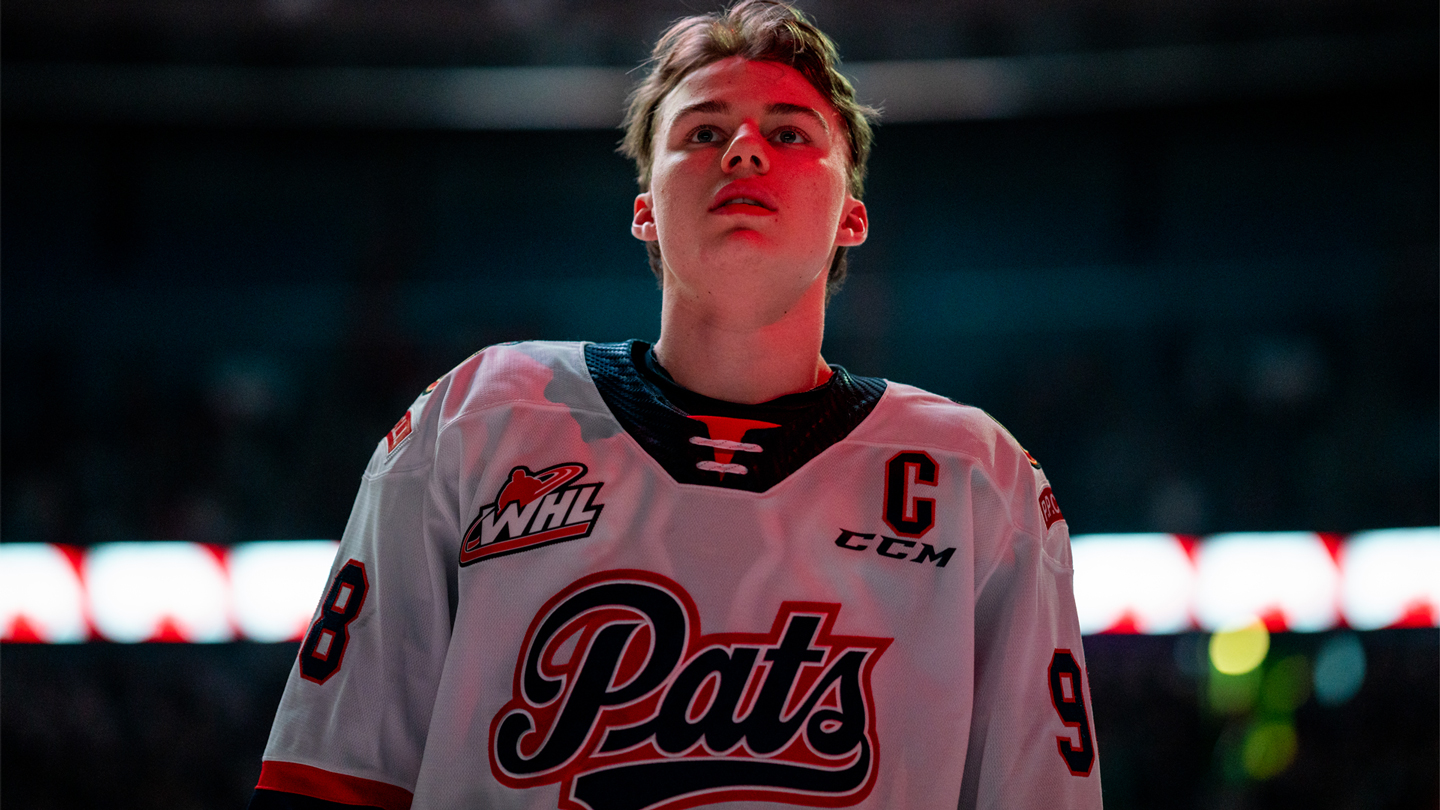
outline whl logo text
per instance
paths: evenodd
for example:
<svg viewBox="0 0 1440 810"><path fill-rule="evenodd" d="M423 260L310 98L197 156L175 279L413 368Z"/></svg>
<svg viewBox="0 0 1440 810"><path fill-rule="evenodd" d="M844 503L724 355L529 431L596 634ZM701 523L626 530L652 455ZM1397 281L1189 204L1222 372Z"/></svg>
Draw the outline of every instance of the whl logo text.
<svg viewBox="0 0 1440 810"><path fill-rule="evenodd" d="M581 463L566 463L533 472L523 466L515 467L493 502L483 506L462 539L458 564L465 566L483 559L535 548L554 543L586 537L591 533L604 506L593 502L601 487L602 483L570 484L585 475L587 468Z"/></svg>
<svg viewBox="0 0 1440 810"><path fill-rule="evenodd" d="M879 758L870 673L892 639L835 634L839 603L784 602L768 631L702 634L697 607L685 589L665 577L641 570L599 572L580 580L551 599L532 622L516 666L512 698L491 721L488 750L492 771L500 782L515 789L560 783L560 808L567 810L671 810L734 800L769 801L838 808L861 802L874 788Z"/></svg>

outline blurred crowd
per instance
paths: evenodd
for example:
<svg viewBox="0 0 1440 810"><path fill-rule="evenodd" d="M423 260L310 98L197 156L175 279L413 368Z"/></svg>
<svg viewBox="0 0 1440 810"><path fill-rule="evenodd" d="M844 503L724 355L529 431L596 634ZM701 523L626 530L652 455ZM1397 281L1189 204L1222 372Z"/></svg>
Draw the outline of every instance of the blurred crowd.
<svg viewBox="0 0 1440 810"><path fill-rule="evenodd" d="M1046 466L1074 532L1157 531L1197 534L1228 530L1313 530L1342 532L1434 523L1436 515L1435 354L1432 313L1414 289L1435 279L1421 266L1409 285L1396 289L1376 322L1250 332L1157 330L1142 334L1081 334L1007 345L975 379L940 392L985 408L1009 427ZM122 540L186 540L216 543L269 539L338 538L369 452L423 387L469 353L464 347L420 347L400 336L369 336L327 353L225 356L194 368L176 369L70 346L6 359L5 475L0 534L6 540L81 544ZM830 357L860 373L886 374L886 358L857 346L858 368L840 339Z"/></svg>

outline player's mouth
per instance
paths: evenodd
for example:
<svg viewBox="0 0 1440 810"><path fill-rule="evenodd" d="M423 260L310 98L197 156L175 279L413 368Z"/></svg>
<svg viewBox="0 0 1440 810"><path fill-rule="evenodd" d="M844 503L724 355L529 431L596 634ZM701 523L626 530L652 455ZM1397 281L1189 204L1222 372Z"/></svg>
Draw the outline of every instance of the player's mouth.
<svg viewBox="0 0 1440 810"><path fill-rule="evenodd" d="M740 189L728 187L718 194L709 209L711 213L736 214L766 214L774 212L778 209L774 199L762 191L751 189Z"/></svg>

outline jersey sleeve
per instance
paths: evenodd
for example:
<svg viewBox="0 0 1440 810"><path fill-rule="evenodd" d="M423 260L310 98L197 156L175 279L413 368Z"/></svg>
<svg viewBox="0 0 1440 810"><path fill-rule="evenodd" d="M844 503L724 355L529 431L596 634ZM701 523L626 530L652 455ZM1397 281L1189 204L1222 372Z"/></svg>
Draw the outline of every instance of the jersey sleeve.
<svg viewBox="0 0 1440 810"><path fill-rule="evenodd" d="M976 570L975 645L973 710L959 808L1098 808L1102 807L1099 768L1084 654L1074 600L1068 528L1043 473L1026 462L1030 457L1017 447L1022 458L1011 489L1009 527L997 530L996 554Z"/></svg>
<svg viewBox="0 0 1440 810"><path fill-rule="evenodd" d="M261 775L252 807L323 807L328 802L396 810L410 807L452 625L455 588L452 555L459 545L453 493L448 493L438 441L438 407L426 408L432 392L427 390L378 446L367 468L326 585L287 682L263 758Z"/></svg>

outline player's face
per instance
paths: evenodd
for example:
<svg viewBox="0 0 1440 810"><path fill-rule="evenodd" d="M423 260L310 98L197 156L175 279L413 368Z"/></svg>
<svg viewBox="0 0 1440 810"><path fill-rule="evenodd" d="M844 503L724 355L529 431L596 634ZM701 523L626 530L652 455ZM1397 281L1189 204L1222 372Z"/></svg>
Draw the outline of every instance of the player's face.
<svg viewBox="0 0 1440 810"><path fill-rule="evenodd" d="M637 239L660 242L666 290L701 299L739 298L759 307L790 307L799 295L824 282L836 246L856 246L866 239L866 208L847 191L848 143L843 123L830 104L799 72L783 64L732 57L690 73L662 102L658 109L651 188L636 198L633 231Z"/></svg>

